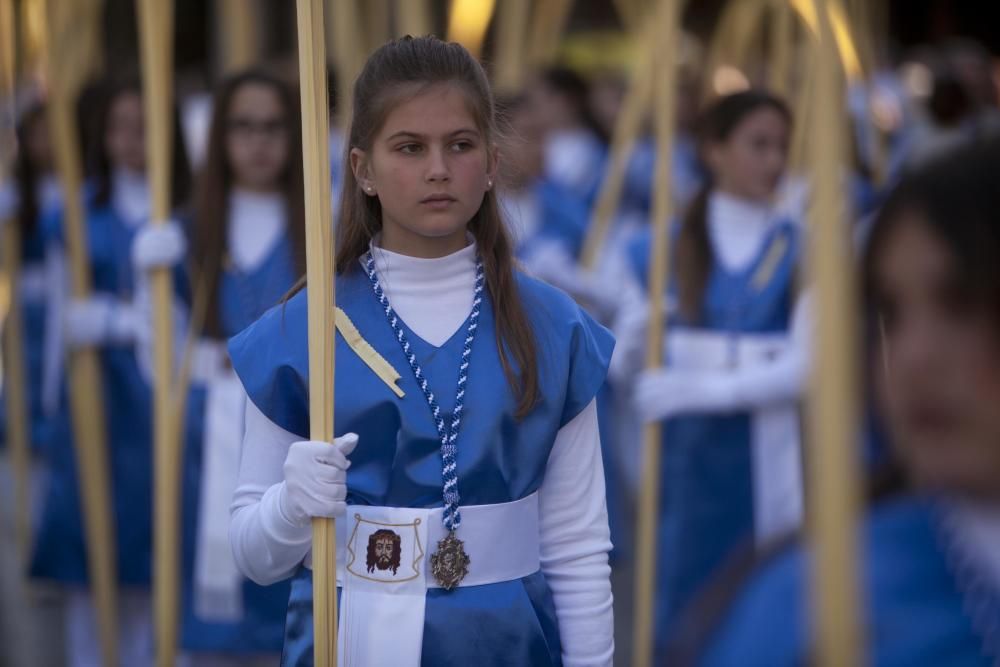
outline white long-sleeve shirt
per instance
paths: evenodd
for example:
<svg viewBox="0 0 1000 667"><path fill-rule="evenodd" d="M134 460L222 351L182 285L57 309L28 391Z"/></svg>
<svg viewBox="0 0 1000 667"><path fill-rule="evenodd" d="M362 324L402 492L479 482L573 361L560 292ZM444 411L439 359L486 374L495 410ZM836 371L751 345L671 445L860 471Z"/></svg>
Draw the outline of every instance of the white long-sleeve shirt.
<svg viewBox="0 0 1000 667"><path fill-rule="evenodd" d="M614 651L612 601L607 553L611 547L608 525L596 405L595 400L558 432L539 492L540 518L539 536L541 568L552 592L560 630L564 664L571 666L611 665ZM264 584L290 577L301 563L310 563L311 528L294 524L279 510L278 495L284 481L282 467L292 442L302 439L273 423L248 400L244 442L238 482L232 506L231 541L238 566L249 578ZM376 270L388 297L400 318L419 336L435 346L445 343L464 322L473 302L476 248L472 245L441 259L417 259L375 248Z"/></svg>

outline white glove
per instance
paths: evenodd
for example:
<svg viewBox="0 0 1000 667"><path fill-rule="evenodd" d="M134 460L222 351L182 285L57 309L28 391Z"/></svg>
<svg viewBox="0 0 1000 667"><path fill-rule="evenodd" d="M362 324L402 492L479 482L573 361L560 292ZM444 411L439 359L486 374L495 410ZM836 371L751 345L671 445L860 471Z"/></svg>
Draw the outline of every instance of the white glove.
<svg viewBox="0 0 1000 667"><path fill-rule="evenodd" d="M662 420L679 414L690 413L703 413L729 410L735 407L737 398L733 383L728 381L725 373L715 372L701 372L660 369L653 371L645 371L640 375L635 387L634 398L636 411L642 421L648 423Z"/></svg>
<svg viewBox="0 0 1000 667"><path fill-rule="evenodd" d="M291 445L284 464L285 480L280 488L278 502L281 513L293 525L305 527L313 517L331 518L346 511L347 473L350 463L347 457L352 453L358 443L358 435L350 433L335 439L333 443L318 441L298 441Z"/></svg>
<svg viewBox="0 0 1000 667"><path fill-rule="evenodd" d="M89 298L81 300L74 299L68 303L63 320L67 344L72 348L88 347L112 342L117 343L125 343L134 340L138 325L138 318L134 309L130 305L119 302L110 296L95 294Z"/></svg>
<svg viewBox="0 0 1000 667"><path fill-rule="evenodd" d="M140 271L146 271L159 268L169 268L178 264L185 256L187 249L187 243L184 233L179 224L172 219L162 224L146 223L137 233L132 244L131 253L133 266Z"/></svg>
<svg viewBox="0 0 1000 667"><path fill-rule="evenodd" d="M4 225L17 215L19 206L19 194L12 181L6 181L0 188L0 229L3 229Z"/></svg>

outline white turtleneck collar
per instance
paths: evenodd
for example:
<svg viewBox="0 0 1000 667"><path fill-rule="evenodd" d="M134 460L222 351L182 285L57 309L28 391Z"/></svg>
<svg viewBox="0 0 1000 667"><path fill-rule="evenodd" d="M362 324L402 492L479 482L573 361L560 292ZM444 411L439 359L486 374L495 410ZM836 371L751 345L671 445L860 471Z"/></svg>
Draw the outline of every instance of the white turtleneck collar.
<svg viewBox="0 0 1000 667"><path fill-rule="evenodd" d="M743 199L715 189L710 197L708 209L708 230L717 261L728 271L737 271L747 268L759 251L767 233L774 222L773 209L768 205Z"/></svg>
<svg viewBox="0 0 1000 667"><path fill-rule="evenodd" d="M136 227L148 220L151 210L151 201L146 174L123 168L117 168L112 171L111 182L112 190L111 205L115 211L129 227Z"/></svg>
<svg viewBox="0 0 1000 667"><path fill-rule="evenodd" d="M287 207L284 197L279 193L258 193L234 188L230 194L228 202L228 218L227 222L228 248L230 258L237 269L244 272L252 271L259 267L270 254L275 246L282 237L287 227Z"/></svg>
<svg viewBox="0 0 1000 667"><path fill-rule="evenodd" d="M439 348L456 333L469 316L474 298L475 274L477 246L470 236L469 245L445 257L431 259L411 257L386 250L378 246L379 238L375 239L371 246L379 281L395 312L411 330L428 343Z"/></svg>

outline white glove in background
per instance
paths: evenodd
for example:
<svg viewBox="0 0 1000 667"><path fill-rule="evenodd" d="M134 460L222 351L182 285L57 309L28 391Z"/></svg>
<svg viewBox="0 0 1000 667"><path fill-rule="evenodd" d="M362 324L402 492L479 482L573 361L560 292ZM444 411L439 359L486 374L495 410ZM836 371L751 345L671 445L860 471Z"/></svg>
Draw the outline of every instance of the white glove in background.
<svg viewBox="0 0 1000 667"><path fill-rule="evenodd" d="M719 372L659 369L642 372L636 384L633 396L636 411L643 422L655 422L683 413L706 413L733 409L737 403L737 387L731 374Z"/></svg>
<svg viewBox="0 0 1000 667"><path fill-rule="evenodd" d="M131 247L131 255L133 266L140 271L146 271L157 268L170 268L180 263L187 251L187 242L183 231L179 223L173 219L161 224L147 223L137 232Z"/></svg>
<svg viewBox="0 0 1000 667"><path fill-rule="evenodd" d="M134 340L139 324L135 308L110 296L102 294L95 294L86 299L74 299L69 301L63 316L64 331L67 344L73 348L93 346L111 343L128 343Z"/></svg>
<svg viewBox="0 0 1000 667"><path fill-rule="evenodd" d="M297 526L307 526L313 516L331 518L346 511L347 479L347 469L351 466L348 457L358 444L358 435L350 433L335 439L333 443L318 441L297 441L290 446L283 468L285 479L279 492L278 506L281 513L288 522Z"/></svg>

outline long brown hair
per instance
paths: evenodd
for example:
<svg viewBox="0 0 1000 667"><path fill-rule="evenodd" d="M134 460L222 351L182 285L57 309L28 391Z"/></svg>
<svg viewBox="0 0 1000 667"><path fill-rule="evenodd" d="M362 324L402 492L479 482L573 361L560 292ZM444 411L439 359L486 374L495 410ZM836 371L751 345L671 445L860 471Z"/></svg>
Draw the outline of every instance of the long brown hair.
<svg viewBox="0 0 1000 667"><path fill-rule="evenodd" d="M710 174L702 187L687 207L677 241L676 261L677 265L677 282L680 312L691 324L697 324L701 319L703 298L709 277L713 260L707 222L709 200L714 184ZM704 150L707 145L725 142L739 125L752 113L765 107L777 111L791 124L792 115L785 103L780 99L764 91L749 90L722 97L704 111L697 124L696 131L700 150Z"/></svg>
<svg viewBox="0 0 1000 667"><path fill-rule="evenodd" d="M357 182L349 163L349 153L353 147L370 153L376 135L393 107L414 84L453 83L465 91L470 110L487 145L492 146L498 136L495 102L483 67L458 43L447 43L433 37L406 37L388 42L370 56L355 84L353 113L344 155L344 182L340 201L337 234L336 271L341 274L358 267L358 261L368 250L371 240L382 228L381 206L377 197L368 197ZM517 399L517 414L520 418L530 412L539 396L536 346L534 336L521 300L514 274L513 245L499 208L496 193L491 189L485 193L480 208L469 222L468 228L476 240L484 268L487 288L494 308L497 331L496 343L506 378Z"/></svg>
<svg viewBox="0 0 1000 667"><path fill-rule="evenodd" d="M208 297L204 333L217 339L223 336L218 299L218 290L224 255L228 246L228 217L229 195L234 182L226 148L228 118L232 99L241 88L247 85L258 85L272 89L281 101L289 146L288 157L280 182L288 213L286 229L292 245L293 258L300 274L305 272L305 241L303 175L300 120L295 90L281 79L262 70L250 69L236 74L226 79L219 87L215 95L205 163L201 171L196 196L192 246L193 273L196 285L204 285Z"/></svg>

